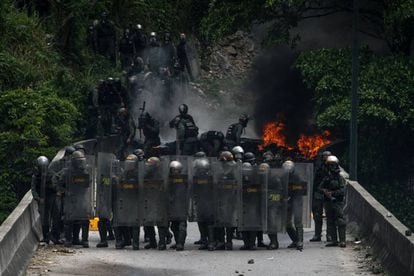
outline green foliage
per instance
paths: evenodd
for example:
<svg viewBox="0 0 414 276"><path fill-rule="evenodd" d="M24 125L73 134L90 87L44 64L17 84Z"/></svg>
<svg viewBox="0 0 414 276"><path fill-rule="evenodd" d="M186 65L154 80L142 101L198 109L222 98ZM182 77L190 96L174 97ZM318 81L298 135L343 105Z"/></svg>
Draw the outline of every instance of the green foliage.
<svg viewBox="0 0 414 276"><path fill-rule="evenodd" d="M207 40L216 40L224 36L232 33L241 28L247 28L251 26L252 21L258 19L258 12L264 7L265 1L254 1L244 0L240 1L229 0L225 1L210 1L210 5L207 16L202 19L201 26L203 37Z"/></svg>
<svg viewBox="0 0 414 276"><path fill-rule="evenodd" d="M408 225L414 227L414 217L406 215L412 206L412 198L401 192L412 170L413 163L414 149L411 145L414 138L414 96L412 88L414 84L414 62L410 59L400 55L380 56L363 49L359 58L360 62L359 89L358 88L359 101L358 126L359 141L358 154L359 161L358 172L360 183L364 184L375 197ZM318 127L334 129L342 137L348 137L350 113L351 67L351 51L347 49L324 49L303 53L299 58L296 65L301 71L306 84L315 89L316 115Z"/></svg>

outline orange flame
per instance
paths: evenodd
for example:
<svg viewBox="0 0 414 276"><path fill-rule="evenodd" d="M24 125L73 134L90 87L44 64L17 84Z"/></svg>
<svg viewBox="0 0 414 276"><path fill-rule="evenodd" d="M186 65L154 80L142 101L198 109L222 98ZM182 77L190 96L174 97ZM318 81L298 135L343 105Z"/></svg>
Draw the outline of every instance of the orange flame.
<svg viewBox="0 0 414 276"><path fill-rule="evenodd" d="M302 133L295 147L288 145L286 141L286 136L282 133L285 129L285 124L281 122L269 122L264 125L263 132L263 144L259 146L259 150L264 150L268 146L274 144L279 147L283 147L290 151L296 149L301 154L304 159L310 159L316 157L320 149L332 142L329 138L331 134L329 131L325 131L321 134L311 135L307 136Z"/></svg>
<svg viewBox="0 0 414 276"><path fill-rule="evenodd" d="M286 138L284 134L282 134L282 132L285 128L284 124L280 122L271 122L266 124L265 125L263 131L263 144L259 146L259 149L262 150L267 146L274 144L278 146L279 147L284 147L290 149L288 150L294 149L286 143Z"/></svg>
<svg viewBox="0 0 414 276"><path fill-rule="evenodd" d="M299 151L303 156L304 157L309 159L317 156L318 152L323 146L327 145L331 142L329 138L330 136L330 132L325 130L322 134L318 134L310 136L301 135L297 143L297 146Z"/></svg>

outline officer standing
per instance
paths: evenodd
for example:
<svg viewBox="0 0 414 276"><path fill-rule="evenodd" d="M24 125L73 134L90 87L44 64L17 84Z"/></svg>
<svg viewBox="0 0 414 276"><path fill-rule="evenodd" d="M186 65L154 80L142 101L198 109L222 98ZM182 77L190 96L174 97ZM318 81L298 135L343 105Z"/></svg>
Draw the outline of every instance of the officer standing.
<svg viewBox="0 0 414 276"><path fill-rule="evenodd" d="M91 26L88 26L87 35L87 42L86 40L87 45L93 52L95 55L97 52L97 39L96 30L94 26L93 25L89 25Z"/></svg>
<svg viewBox="0 0 414 276"><path fill-rule="evenodd" d="M162 67L168 68L168 71L170 75L171 75L174 65L176 52L175 48L172 43L171 39L171 35L169 32L165 32L164 35L163 39L163 43L161 47L162 53Z"/></svg>
<svg viewBox="0 0 414 276"><path fill-rule="evenodd" d="M210 157L216 157L220 154L218 153L223 150L224 146L224 137L223 133L219 131L215 131L211 130L203 133L200 136L200 145L203 151Z"/></svg>
<svg viewBox="0 0 414 276"><path fill-rule="evenodd" d="M175 201L179 201L184 200L184 202L188 202L183 198L175 198L174 195L177 195L181 197L185 197L187 192L187 186L184 186L187 180L187 175L183 175L183 165L178 161L172 161L169 166L170 172L169 171L170 189L171 187L170 196L171 196L170 200ZM174 214L178 217L174 217L171 222L171 229L173 232L176 245L171 247L177 251L183 251L186 238L187 234L187 221L184 217L184 214ZM179 204L171 203L174 205L179 206ZM174 191L174 189L181 189L178 191Z"/></svg>
<svg viewBox="0 0 414 276"><path fill-rule="evenodd" d="M286 230L288 234L292 241L288 248L295 248L301 251L303 250L303 232L304 234L302 218L303 208L303 200L301 195L297 195L293 190L289 189L288 209L287 213L287 217ZM289 174L289 187L291 187L298 184L302 181L299 177L295 172L295 163L289 160L284 162L282 166Z"/></svg>
<svg viewBox="0 0 414 276"><path fill-rule="evenodd" d="M125 201L124 197L122 199L122 194L135 192L136 191L127 189L138 189L138 158L135 154L131 154L127 156L125 162L124 171L122 171L119 177L115 177L114 182L116 188L114 190L114 200L115 204L123 204L133 206L134 202ZM132 246L133 250L139 250L139 244L140 228L137 221L132 227L121 224L114 227L115 235L115 245L116 249L122 249L126 246L131 244L131 236L130 234L132 229ZM118 218L122 220L126 218Z"/></svg>
<svg viewBox="0 0 414 276"><path fill-rule="evenodd" d="M170 128L176 128L176 140L178 152L184 155L191 155L195 154L198 150L199 146L198 138L198 128L196 125L192 116L188 114L188 106L185 104L181 104L179 107L179 113L174 119L169 122Z"/></svg>
<svg viewBox="0 0 414 276"><path fill-rule="evenodd" d="M249 117L244 113L240 115L238 123L231 124L227 130L226 135L226 143L229 149L233 148L235 146L240 146L241 142L241 136L243 132L244 128L246 128L249 120Z"/></svg>
<svg viewBox="0 0 414 276"><path fill-rule="evenodd" d="M145 59L145 64L151 72L158 75L159 74L159 70L161 66L161 51L160 46L157 40L157 36L155 32L151 32L149 40L149 47L145 50L147 50L147 53Z"/></svg>
<svg viewBox="0 0 414 276"><path fill-rule="evenodd" d="M190 64L188 56L188 52L186 40L186 36L183 32L180 35L180 41L176 48L177 48L177 56L179 64L180 70L183 72L187 71L191 81L194 81L194 78L192 70Z"/></svg>
<svg viewBox="0 0 414 276"><path fill-rule="evenodd" d="M38 206L41 219L43 238L42 242L44 242L48 244L50 239L54 244L60 244L59 229L59 221L55 219L57 217L55 213L58 211L55 207L56 202L56 189L51 184L51 174L48 168L49 164L49 160L45 156L41 156L36 159L32 177L31 188L32 193L34 200L38 202ZM49 234L50 222L52 222L51 229Z"/></svg>
<svg viewBox="0 0 414 276"><path fill-rule="evenodd" d="M110 60L116 66L116 39L117 39L115 27L114 27L113 23L108 20L108 14L104 11L101 16L101 20L96 27L97 43L98 49L98 53L110 59Z"/></svg>
<svg viewBox="0 0 414 276"><path fill-rule="evenodd" d="M326 165L328 169L328 173L321 183L319 189L323 194L325 198L327 215L327 219L333 227L330 229L330 233L332 240L326 246L330 247L335 246L346 247L346 223L343 210L344 209L345 195L345 187L343 181L341 181L340 174L339 161L336 156L330 155L326 160ZM338 233L339 235L339 244L338 241Z"/></svg>
<svg viewBox="0 0 414 276"><path fill-rule="evenodd" d="M134 121L131 117L130 114L126 108L121 108L118 110L118 114L116 118L117 133L121 136L122 144L121 144L118 152L118 156L121 160L125 159L125 155L129 146L132 144L135 137L136 131L136 127Z"/></svg>
<svg viewBox="0 0 414 276"><path fill-rule="evenodd" d="M137 24L135 30L134 28L133 40L135 48L136 54L135 58L136 57L139 57L144 58L144 51L147 45L147 37L144 32L141 24Z"/></svg>
<svg viewBox="0 0 414 276"><path fill-rule="evenodd" d="M323 216L324 196L322 192L318 189L314 189L312 204L312 209L313 217L315 225L315 232L314 236L309 240L312 242L317 242L321 241L322 228L323 224ZM326 164L326 160L332 153L328 151L324 151L319 158L319 164L317 164L315 173L314 182L315 187L320 187L322 180L326 177L328 173L328 169ZM327 232L327 239L330 238Z"/></svg>
<svg viewBox="0 0 414 276"><path fill-rule="evenodd" d="M57 186L57 197L63 197L63 201L69 200L68 195L66 195L67 189L68 189L67 184L74 185L74 183L68 183L68 181L79 181L76 185L80 185L86 188L86 185L90 185L89 180L89 173L87 169L86 160L85 155L80 151L74 151L71 157L71 163L69 167L62 170L58 173L53 176L52 181L53 185ZM73 232L73 228L76 223L80 223L82 228L82 240L81 245L85 248L89 247L88 239L89 229L89 220L85 218L85 219L78 221L68 218L68 213L74 210L63 210L64 216L64 223L65 240L64 247L72 247L74 239ZM77 176L76 180L74 176ZM73 196L78 196L76 195L70 195Z"/></svg>
<svg viewBox="0 0 414 276"><path fill-rule="evenodd" d="M119 42L119 51L121 66L122 70L124 70L130 66L132 65L135 55L135 48L134 44L133 39L130 34L130 31L127 27L124 31L123 36Z"/></svg>
<svg viewBox="0 0 414 276"><path fill-rule="evenodd" d="M142 131L145 137L144 144L144 152L145 152L150 156L154 156L156 152L155 153L154 147L158 147L161 143L159 135L160 131L160 126L158 121L154 118L147 112L145 112L140 116L139 121L138 129Z"/></svg>

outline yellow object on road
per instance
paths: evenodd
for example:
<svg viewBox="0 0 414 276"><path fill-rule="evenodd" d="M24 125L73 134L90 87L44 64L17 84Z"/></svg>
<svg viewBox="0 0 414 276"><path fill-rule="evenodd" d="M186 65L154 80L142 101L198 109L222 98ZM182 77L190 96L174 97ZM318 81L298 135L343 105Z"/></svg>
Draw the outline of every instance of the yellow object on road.
<svg viewBox="0 0 414 276"><path fill-rule="evenodd" d="M98 225L99 219L100 218L96 217L92 219L90 219L89 228L90 231L98 231Z"/></svg>

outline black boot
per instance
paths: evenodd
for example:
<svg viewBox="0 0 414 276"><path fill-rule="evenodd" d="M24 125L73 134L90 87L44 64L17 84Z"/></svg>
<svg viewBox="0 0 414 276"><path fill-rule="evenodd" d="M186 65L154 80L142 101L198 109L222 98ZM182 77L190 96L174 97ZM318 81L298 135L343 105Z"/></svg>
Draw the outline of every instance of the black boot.
<svg viewBox="0 0 414 276"><path fill-rule="evenodd" d="M159 240L158 247L159 250L166 250L166 239L168 228L164 227L158 227Z"/></svg>
<svg viewBox="0 0 414 276"><path fill-rule="evenodd" d="M112 226L112 224L110 220L107 220L107 224L108 236L107 240L115 240L114 232Z"/></svg>
<svg viewBox="0 0 414 276"><path fill-rule="evenodd" d="M226 231L226 238L225 249L228 250L233 250L233 244L232 242L234 234L235 229L231 227L225 229Z"/></svg>
<svg viewBox="0 0 414 276"><path fill-rule="evenodd" d="M114 227L115 239L115 248L118 249L122 249L124 248L124 244L123 237L120 227Z"/></svg>
<svg viewBox="0 0 414 276"><path fill-rule="evenodd" d="M214 227L210 225L209 227L208 225L208 240L207 249L210 251L214 251L215 249L215 231Z"/></svg>
<svg viewBox="0 0 414 276"><path fill-rule="evenodd" d="M133 242L132 244L133 250L139 250L139 245L140 231L140 227L138 226L134 226L136 227L132 227L132 232Z"/></svg>
<svg viewBox="0 0 414 276"><path fill-rule="evenodd" d="M334 247L338 246L338 239L337 228L335 225L331 227L329 233L331 236L331 241L326 244L326 247Z"/></svg>
<svg viewBox="0 0 414 276"><path fill-rule="evenodd" d="M64 247L72 247L73 243L72 244L73 234L73 223L71 222L65 222L64 225L64 237L65 235Z"/></svg>
<svg viewBox="0 0 414 276"><path fill-rule="evenodd" d="M73 229L72 244L75 245L82 245L81 241L80 241L79 237L81 226L81 225L79 221L76 221L73 225Z"/></svg>
<svg viewBox="0 0 414 276"><path fill-rule="evenodd" d="M301 251L303 250L303 238L304 232L303 227L299 227L296 229L297 235L297 249Z"/></svg>
<svg viewBox="0 0 414 276"><path fill-rule="evenodd" d="M315 220L315 234L310 240L310 242L320 242L321 240L322 225L322 221L319 221Z"/></svg>
<svg viewBox="0 0 414 276"><path fill-rule="evenodd" d="M123 227L122 233L123 233L124 240L124 244L125 246L129 246L132 245L132 241L131 243L132 238L132 234L131 231L132 233L131 227Z"/></svg>
<svg viewBox="0 0 414 276"><path fill-rule="evenodd" d="M292 227L287 227L286 230L288 235L292 241L292 242L289 246L288 244L288 248L296 248L297 244L297 235L295 229Z"/></svg>
<svg viewBox="0 0 414 276"><path fill-rule="evenodd" d="M98 248L108 247L107 238L107 223L106 219L99 219L98 224L98 229L100 238L100 242L95 246Z"/></svg>
<svg viewBox="0 0 414 276"><path fill-rule="evenodd" d="M258 231L257 234L257 247L266 247L266 246L263 242L263 233L262 231Z"/></svg>
<svg viewBox="0 0 414 276"><path fill-rule="evenodd" d="M277 250L279 247L278 239L277 237L277 233L273 234L270 234L268 235L270 240L270 243L268 247L267 248L267 249L272 250Z"/></svg>
<svg viewBox="0 0 414 276"><path fill-rule="evenodd" d="M340 225L342 226L338 226L339 242L339 247L345 248L346 246L346 226L344 225Z"/></svg>

